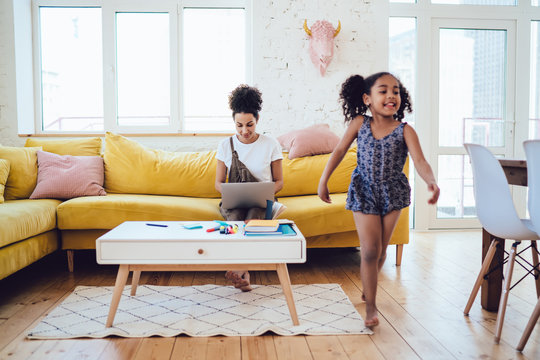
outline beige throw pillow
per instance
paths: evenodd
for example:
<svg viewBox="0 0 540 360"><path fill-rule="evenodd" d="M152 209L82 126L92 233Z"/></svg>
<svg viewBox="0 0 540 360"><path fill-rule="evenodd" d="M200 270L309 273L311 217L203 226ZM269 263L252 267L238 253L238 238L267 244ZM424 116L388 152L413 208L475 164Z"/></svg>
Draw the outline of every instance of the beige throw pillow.
<svg viewBox="0 0 540 360"><path fill-rule="evenodd" d="M38 171L37 184L29 199L51 198L64 200L84 196L100 196L107 195L103 187L104 181L104 171L103 158L99 156L82 156L60 155L43 151L37 151L38 163Z"/></svg>
<svg viewBox="0 0 540 360"><path fill-rule="evenodd" d="M340 138L331 131L328 124L317 124L303 129L292 131L276 138L284 149L289 152L288 157L290 159L307 156L331 153L339 142Z"/></svg>

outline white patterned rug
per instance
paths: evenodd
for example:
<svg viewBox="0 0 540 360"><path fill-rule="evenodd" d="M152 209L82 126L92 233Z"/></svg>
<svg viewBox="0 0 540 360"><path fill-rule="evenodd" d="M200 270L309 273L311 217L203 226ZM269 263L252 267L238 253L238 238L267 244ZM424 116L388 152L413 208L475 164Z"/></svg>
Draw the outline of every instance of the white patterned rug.
<svg viewBox="0 0 540 360"><path fill-rule="evenodd" d="M279 335L329 335L352 334L372 334L371 330L365 327L363 320L338 284L313 284L309 285L293 285L293 292L300 325L294 326L280 285L254 285L252 292L241 292L231 286L207 285L183 287L179 286L156 286L144 285L138 287L136 296L130 296L130 286L125 287L112 327L106 329L105 325L112 296L113 287L78 286L61 304L47 315L27 336L32 339L59 339L83 337L98 338L113 335L124 337L144 337L155 336L170 337L182 334L199 337L220 335L233 336L255 336L271 331Z"/></svg>

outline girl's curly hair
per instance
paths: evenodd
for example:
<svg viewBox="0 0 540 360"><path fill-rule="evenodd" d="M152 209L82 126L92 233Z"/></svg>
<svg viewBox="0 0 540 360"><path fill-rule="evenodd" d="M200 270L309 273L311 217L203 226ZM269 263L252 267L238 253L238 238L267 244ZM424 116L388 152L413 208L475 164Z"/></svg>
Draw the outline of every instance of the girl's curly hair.
<svg viewBox="0 0 540 360"><path fill-rule="evenodd" d="M364 103L363 98L364 94L370 95L372 86L381 77L385 75L389 75L395 78L398 83L401 101L400 107L394 116L396 120L401 121L405 116L404 111L412 112L412 107L409 94L407 90L396 76L388 72L379 72L364 79L361 75L353 75L346 79L342 85L339 98L342 105L343 113L345 117L345 122L352 121L357 115L365 115L368 108Z"/></svg>
<svg viewBox="0 0 540 360"><path fill-rule="evenodd" d="M245 84L241 84L232 91L229 96L229 106L233 113L232 114L233 118L238 113L247 113L252 114L258 121L259 117L259 112L262 107L262 94L257 88L249 86Z"/></svg>

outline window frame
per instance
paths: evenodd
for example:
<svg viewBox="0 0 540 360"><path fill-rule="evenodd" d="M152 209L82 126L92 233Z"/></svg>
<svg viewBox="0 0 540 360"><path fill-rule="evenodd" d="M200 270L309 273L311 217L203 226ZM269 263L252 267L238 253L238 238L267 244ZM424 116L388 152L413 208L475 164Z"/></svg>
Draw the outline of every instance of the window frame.
<svg viewBox="0 0 540 360"><path fill-rule="evenodd" d="M33 71L34 115L32 121L33 135L94 135L96 131L43 131L41 60L40 7L97 7L102 9L103 89L103 109L104 131L96 134L102 134L108 131L129 134L160 134L167 135L224 134L229 133L224 131L192 132L188 133L184 131L185 127L183 108L183 76L182 41L183 35L182 31L183 13L184 8L225 8L244 9L245 13L246 29L245 39L246 45L246 62L245 77L247 82L251 83L253 77L252 34L252 0L154 0L150 2L143 0L63 0L59 1L49 0L32 0L32 36L34 40L32 45ZM156 127L150 125L138 126L122 126L117 123L118 110L117 105L116 46L116 15L120 12L142 12L169 13L170 55L170 120L169 125ZM29 122L24 127L29 128Z"/></svg>

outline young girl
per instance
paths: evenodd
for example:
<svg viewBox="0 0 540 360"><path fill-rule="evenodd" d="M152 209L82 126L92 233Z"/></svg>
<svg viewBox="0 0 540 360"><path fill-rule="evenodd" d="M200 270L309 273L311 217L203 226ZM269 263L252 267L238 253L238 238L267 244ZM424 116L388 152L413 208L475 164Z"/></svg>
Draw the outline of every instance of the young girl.
<svg viewBox="0 0 540 360"><path fill-rule="evenodd" d="M412 127L401 121L405 110L412 112L408 93L399 80L390 73L382 72L364 78L358 75L351 76L342 84L340 99L345 117L345 122L349 123L346 132L331 155L319 182L318 195L324 202L331 203L327 183L332 173L342 160L353 141L357 139L357 166L352 174L347 199L346 208L352 211L361 247L361 257L360 272L363 285L363 298L366 302L366 313L365 326L372 327L379 324L376 300L378 273L384 263L388 244L402 209L410 205L410 187L406 177L402 170L409 152L418 173L427 184L432 195L427 203L436 204L440 192L431 168L424 157L417 135ZM368 109L372 116L366 114Z"/></svg>
<svg viewBox="0 0 540 360"><path fill-rule="evenodd" d="M281 147L277 140L269 136L257 133L256 128L259 118L259 112L262 106L262 96L258 89L245 85L240 85L229 95L229 104L236 129L236 134L230 138L225 139L219 144L216 157L217 161L215 187L221 194L221 184L226 181L227 177L229 182L242 182L273 181L275 185L275 193L282 189L283 185L282 158L283 159ZM253 219L264 219L266 208L247 208L225 209L220 205L220 211L225 220L238 221ZM251 291L248 271L228 271L225 276L232 281L235 287L245 291Z"/></svg>

